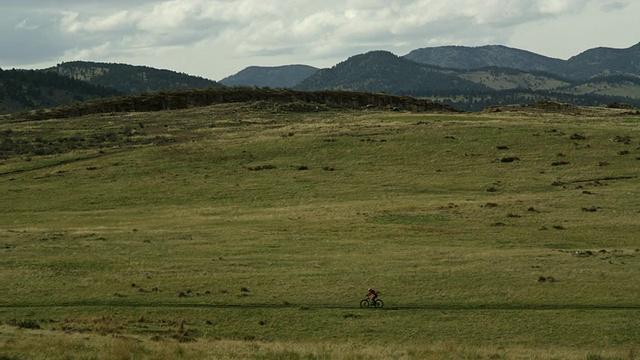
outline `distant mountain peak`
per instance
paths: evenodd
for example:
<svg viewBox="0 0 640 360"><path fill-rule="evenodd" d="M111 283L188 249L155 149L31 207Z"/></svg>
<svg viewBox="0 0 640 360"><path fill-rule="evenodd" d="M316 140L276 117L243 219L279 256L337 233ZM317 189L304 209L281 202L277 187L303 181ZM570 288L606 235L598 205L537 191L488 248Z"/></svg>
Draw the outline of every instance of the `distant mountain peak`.
<svg viewBox="0 0 640 360"><path fill-rule="evenodd" d="M484 86L476 84L451 74L443 69L415 62L396 55L390 52L382 50L377 50L353 56L329 69L324 69L300 83L295 89L308 90L328 89L385 93L405 95L415 95L421 93L423 89L427 88L437 91L446 91L456 88L468 90L486 90Z"/></svg>
<svg viewBox="0 0 640 360"><path fill-rule="evenodd" d="M573 78L580 78L584 79L607 75L620 75L640 77L640 43L628 48L619 48L599 47L587 50L577 55L570 58L567 62L567 73Z"/></svg>
<svg viewBox="0 0 640 360"><path fill-rule="evenodd" d="M547 71L552 72L563 64L562 60L546 57L529 51L512 48L501 45L487 45L478 47L456 46L447 46L423 48L414 50L403 57L420 63L447 68L469 70L487 67L494 67L509 68L527 71Z"/></svg>
<svg viewBox="0 0 640 360"><path fill-rule="evenodd" d="M220 83L226 86L240 86L259 87L282 88L291 88L308 77L316 73L319 69L306 65L297 64L293 65L286 65L269 67L261 66L251 66L246 68L235 74L220 80Z"/></svg>

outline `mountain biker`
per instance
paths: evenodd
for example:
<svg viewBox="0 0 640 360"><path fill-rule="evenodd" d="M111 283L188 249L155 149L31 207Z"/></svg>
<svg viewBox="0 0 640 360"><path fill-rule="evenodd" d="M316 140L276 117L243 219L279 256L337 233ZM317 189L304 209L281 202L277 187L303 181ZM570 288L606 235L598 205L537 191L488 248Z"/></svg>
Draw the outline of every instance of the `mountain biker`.
<svg viewBox="0 0 640 360"><path fill-rule="evenodd" d="M366 296L370 298L374 304L379 294L378 292L371 288L368 288L368 292Z"/></svg>

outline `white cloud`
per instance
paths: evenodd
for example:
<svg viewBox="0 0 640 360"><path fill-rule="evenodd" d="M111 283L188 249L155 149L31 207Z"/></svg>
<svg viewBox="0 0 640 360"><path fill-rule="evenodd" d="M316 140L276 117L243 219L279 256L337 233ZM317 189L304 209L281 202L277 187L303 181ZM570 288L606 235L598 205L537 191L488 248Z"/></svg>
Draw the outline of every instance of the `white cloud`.
<svg viewBox="0 0 640 360"><path fill-rule="evenodd" d="M579 7L575 7L574 3L587 2L578 0L574 1L560 0L540 0L538 6L538 8L541 13L546 14L557 15L567 11L573 8L579 10Z"/></svg>
<svg viewBox="0 0 640 360"><path fill-rule="evenodd" d="M309 40L318 39L326 36L345 22L339 18L342 16L330 11L326 10L317 13L311 14L299 20L293 21L291 28L292 34L296 37L302 40ZM357 18L352 17L349 21L357 21ZM345 16L344 20L348 20Z"/></svg>
<svg viewBox="0 0 640 360"><path fill-rule="evenodd" d="M81 23L78 23L79 13L74 11L63 11L60 16L59 23L60 29L64 32L68 32L73 33L79 31L81 27Z"/></svg>
<svg viewBox="0 0 640 360"><path fill-rule="evenodd" d="M95 33L99 32L106 33L114 31L119 31L131 26L134 20L130 16L129 11L123 10L104 16L92 16L85 19L81 19L79 12L65 12L60 21L61 30L65 32L74 33L84 32L87 33Z"/></svg>
<svg viewBox="0 0 640 360"><path fill-rule="evenodd" d="M15 26L16 29L27 30L36 30L40 27L37 25L29 25L28 20L29 19L25 18Z"/></svg>
<svg viewBox="0 0 640 360"><path fill-rule="evenodd" d="M201 11L200 7L196 2L180 0L175 0L162 3L154 6L151 12L143 16L140 12L136 15L137 25L138 29L149 32L162 33L172 30L174 31L182 27L190 28L189 21L196 18Z"/></svg>
<svg viewBox="0 0 640 360"><path fill-rule="evenodd" d="M128 11L122 10L104 17L91 17L84 28L84 30L91 32L107 32L117 30L131 26L131 24L134 19L131 19Z"/></svg>

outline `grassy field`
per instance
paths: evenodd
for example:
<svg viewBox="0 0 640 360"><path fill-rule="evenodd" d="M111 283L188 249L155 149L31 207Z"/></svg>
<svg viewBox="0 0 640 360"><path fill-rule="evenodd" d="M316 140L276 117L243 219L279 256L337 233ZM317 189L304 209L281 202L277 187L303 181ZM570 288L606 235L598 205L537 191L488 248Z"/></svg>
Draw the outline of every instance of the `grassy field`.
<svg viewBox="0 0 640 360"><path fill-rule="evenodd" d="M0 251L0 359L136 358L318 359L640 359L640 282L639 213L640 137L639 118L601 111L579 115L510 113L474 114L421 114L355 111L303 113L281 111L266 102L153 113L107 114L60 120L0 122ZM384 309L361 309L357 306L370 286L382 292Z"/></svg>

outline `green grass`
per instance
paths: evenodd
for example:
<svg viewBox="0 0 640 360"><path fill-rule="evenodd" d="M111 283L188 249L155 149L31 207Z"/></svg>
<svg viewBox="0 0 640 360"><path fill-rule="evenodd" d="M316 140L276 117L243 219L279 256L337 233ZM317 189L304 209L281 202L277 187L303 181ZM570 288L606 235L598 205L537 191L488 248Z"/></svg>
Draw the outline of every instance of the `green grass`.
<svg viewBox="0 0 640 360"><path fill-rule="evenodd" d="M21 154L0 161L0 324L0 358L62 358L76 350L80 357L192 358L203 357L232 358L235 351L242 358L529 358L637 358L640 254L637 236L640 199L637 195L640 135L636 118L612 115L584 116L501 114L416 114L367 112L267 113L247 104L163 112L0 124L0 132L21 139L25 149L37 138L69 139L80 131L84 137L136 127L138 140L130 142L114 137L113 142L53 155ZM357 306L369 286L381 290L386 309L364 311ZM44 354L28 350L36 341L57 344L58 353ZM15 329L36 322L42 329Z"/></svg>

